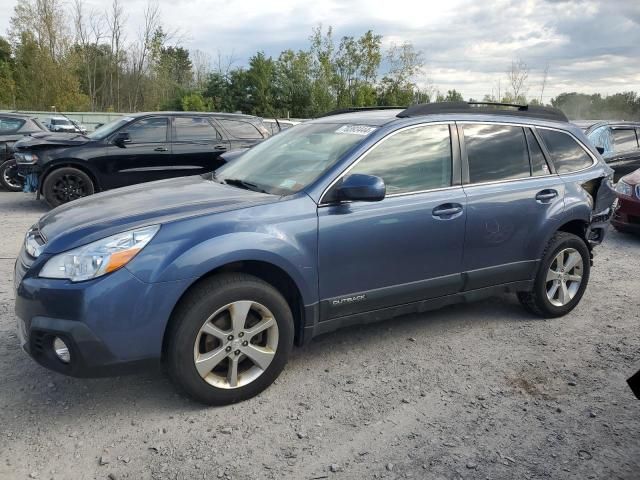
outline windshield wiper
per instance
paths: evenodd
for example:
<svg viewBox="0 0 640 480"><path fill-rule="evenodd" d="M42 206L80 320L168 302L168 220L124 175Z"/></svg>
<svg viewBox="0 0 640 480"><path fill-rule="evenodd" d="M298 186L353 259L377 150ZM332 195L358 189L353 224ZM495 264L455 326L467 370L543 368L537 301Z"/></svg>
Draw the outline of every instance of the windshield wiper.
<svg viewBox="0 0 640 480"><path fill-rule="evenodd" d="M256 184L239 179L225 179L221 182L228 185L235 186L248 190L263 193L269 193L263 189L259 188Z"/></svg>

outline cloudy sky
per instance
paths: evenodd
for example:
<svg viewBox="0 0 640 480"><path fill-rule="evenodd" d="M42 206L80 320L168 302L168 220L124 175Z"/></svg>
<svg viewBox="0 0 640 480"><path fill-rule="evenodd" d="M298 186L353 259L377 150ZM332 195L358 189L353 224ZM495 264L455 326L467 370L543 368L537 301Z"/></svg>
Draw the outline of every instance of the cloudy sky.
<svg viewBox="0 0 640 480"><path fill-rule="evenodd" d="M549 79L544 93L545 101L563 91L599 92L607 94L628 90L640 91L640 0L628 0L362 0L159 0L163 22L167 29L179 32L185 46L203 51L215 58L219 51L224 57L233 53L237 65L242 66L257 49L275 57L284 48L305 49L313 25L333 26L336 39L344 35L360 35L369 29L383 36L384 46L410 40L423 54L425 69L417 83L431 83L441 91L456 87L466 97L480 98L495 89L500 79L503 90L506 82L505 71L513 59L521 59L529 66L528 96L539 97L543 70L549 65ZM146 0L127 0L122 2L127 15L127 37L133 39L140 28ZM0 32L6 32L16 0L0 0ZM106 9L110 0L84 0L91 8Z"/></svg>

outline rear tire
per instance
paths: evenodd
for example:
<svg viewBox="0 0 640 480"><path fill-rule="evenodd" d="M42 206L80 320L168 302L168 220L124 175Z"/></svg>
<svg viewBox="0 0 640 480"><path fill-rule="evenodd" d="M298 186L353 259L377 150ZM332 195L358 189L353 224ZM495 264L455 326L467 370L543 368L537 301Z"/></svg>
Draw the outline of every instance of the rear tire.
<svg viewBox="0 0 640 480"><path fill-rule="evenodd" d="M590 273L590 253L584 240L573 234L566 232L557 232L548 243L539 266L532 291L526 292L518 292L518 298L525 309L536 315L547 318L559 317L565 315L575 308L581 299L587 286Z"/></svg>
<svg viewBox="0 0 640 480"><path fill-rule="evenodd" d="M22 191L24 180L17 174L17 165L15 159L10 159L0 164L0 185L6 190L14 192Z"/></svg>
<svg viewBox="0 0 640 480"><path fill-rule="evenodd" d="M91 178L84 172L76 168L70 167L64 167L55 170L48 174L44 180L42 187L42 191L46 201L53 208L76 199L91 195L95 192L95 187Z"/></svg>
<svg viewBox="0 0 640 480"><path fill-rule="evenodd" d="M176 309L167 333L166 366L170 379L188 395L198 402L210 405L224 405L251 398L267 388L278 376L285 366L293 345L294 331L293 317L289 305L280 293L271 285L256 277L240 273L231 273L217 276L205 280L188 293Z"/></svg>

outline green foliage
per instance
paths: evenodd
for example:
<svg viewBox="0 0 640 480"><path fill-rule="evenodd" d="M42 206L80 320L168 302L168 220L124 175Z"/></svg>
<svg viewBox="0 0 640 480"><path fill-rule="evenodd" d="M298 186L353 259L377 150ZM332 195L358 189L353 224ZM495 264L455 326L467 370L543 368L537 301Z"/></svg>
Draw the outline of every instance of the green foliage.
<svg viewBox="0 0 640 480"><path fill-rule="evenodd" d="M207 111L207 105L205 100L200 93L191 93L183 96L181 102L181 109L184 111L197 111L201 112L203 111Z"/></svg>

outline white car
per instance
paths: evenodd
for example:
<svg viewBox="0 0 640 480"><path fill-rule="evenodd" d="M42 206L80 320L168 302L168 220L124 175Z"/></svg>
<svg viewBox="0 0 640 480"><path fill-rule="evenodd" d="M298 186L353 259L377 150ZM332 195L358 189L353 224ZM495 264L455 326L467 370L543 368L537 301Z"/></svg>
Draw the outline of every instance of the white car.
<svg viewBox="0 0 640 480"><path fill-rule="evenodd" d="M76 127L68 118L62 117L50 117L44 125L52 132L57 132L76 133L77 131Z"/></svg>

